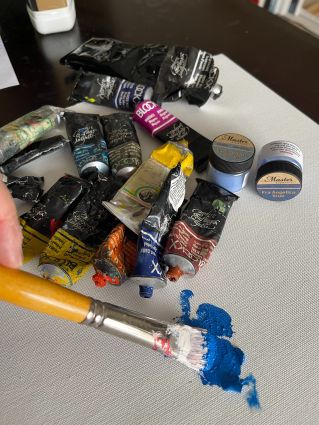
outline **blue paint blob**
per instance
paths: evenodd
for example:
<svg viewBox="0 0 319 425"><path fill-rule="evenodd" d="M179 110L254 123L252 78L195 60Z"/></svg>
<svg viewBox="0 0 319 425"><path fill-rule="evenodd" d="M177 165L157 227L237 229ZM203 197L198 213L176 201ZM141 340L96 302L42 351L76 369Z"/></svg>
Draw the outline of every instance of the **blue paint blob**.
<svg viewBox="0 0 319 425"><path fill-rule="evenodd" d="M197 318L190 318L191 311L190 300L193 296L193 292L189 290L185 290L181 292L180 299L182 314L178 321L183 324L203 329L208 332L204 334L205 340L205 344L208 350L205 356L205 360L206 364L199 374L204 385L216 385L225 390L239 393L243 392L250 408L260 408L256 386L256 381L253 375L249 375L245 379L240 378L241 368L245 358L243 351L239 348L234 346L226 337L231 338L233 334L230 315L224 310L211 304L206 303L199 305L196 314Z"/></svg>
<svg viewBox="0 0 319 425"><path fill-rule="evenodd" d="M224 310L218 307L214 306L210 304L201 304L198 308L196 313L197 315L197 319L193 318L192 320L190 317L190 300L193 296L193 292L189 290L183 290L180 295L180 299L182 314L180 321L184 324L205 329L211 334L217 336L221 336L232 337L233 334L230 315Z"/></svg>

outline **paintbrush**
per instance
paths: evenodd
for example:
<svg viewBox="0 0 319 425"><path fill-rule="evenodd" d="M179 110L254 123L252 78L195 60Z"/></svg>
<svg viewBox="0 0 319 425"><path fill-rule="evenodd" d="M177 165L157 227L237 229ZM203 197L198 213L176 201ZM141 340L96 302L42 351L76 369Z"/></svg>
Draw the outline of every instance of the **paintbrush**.
<svg viewBox="0 0 319 425"><path fill-rule="evenodd" d="M28 309L85 325L122 338L157 351L180 362L190 368L199 371L205 366L205 355L207 351L205 342L204 331L190 326L163 322L133 311L88 297L31 274L23 271L10 269L0 266L0 300Z"/></svg>

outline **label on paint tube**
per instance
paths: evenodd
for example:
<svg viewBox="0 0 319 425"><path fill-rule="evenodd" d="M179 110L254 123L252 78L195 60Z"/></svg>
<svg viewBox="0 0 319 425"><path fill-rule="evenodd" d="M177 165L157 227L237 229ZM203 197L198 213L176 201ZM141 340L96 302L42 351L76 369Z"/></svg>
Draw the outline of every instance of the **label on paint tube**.
<svg viewBox="0 0 319 425"><path fill-rule="evenodd" d="M133 168L133 171L138 168L141 164L141 150L140 146L134 142L130 142L123 145L116 147L109 151L109 156L112 172L116 176L122 169L127 168ZM132 172L129 173L132 174Z"/></svg>
<svg viewBox="0 0 319 425"><path fill-rule="evenodd" d="M133 111L136 105L146 98L150 98L153 90L149 87L112 76L105 75L86 72L81 72L78 76L76 83L70 96L69 100L73 102L78 102L82 101L129 111Z"/></svg>
<svg viewBox="0 0 319 425"><path fill-rule="evenodd" d="M218 78L218 68L214 66L214 62L213 55L207 52L191 47L171 46L160 68L158 79L154 89L153 100L160 104L164 101L174 101L184 96L190 104L195 104L201 107L208 99L212 90L216 83Z"/></svg>
<svg viewBox="0 0 319 425"><path fill-rule="evenodd" d="M98 174L92 182L90 189L83 197L74 210L70 213L62 227L53 236L40 256L40 269L43 276L52 280L62 285L71 286L87 272L92 258L96 248L113 228L117 222L116 218L112 216L104 209L101 203L101 199L108 199L113 196L118 187L117 183L112 178Z"/></svg>
<svg viewBox="0 0 319 425"><path fill-rule="evenodd" d="M103 139L96 144L86 144L79 147L75 147L73 150L74 159L78 169L81 170L81 174L83 174L86 165L91 163L100 162L104 164L108 164L108 156L106 143Z"/></svg>
<svg viewBox="0 0 319 425"><path fill-rule="evenodd" d="M183 173L180 165L171 170L163 186L157 199L151 209L149 214L143 221L138 241L138 248L137 261L132 280L139 285L142 289L140 293L143 297L143 288L145 286L157 288L166 285L166 281L162 264L162 257L163 249L162 244L166 235L168 234L172 223L177 214L179 206L183 204L185 193L185 185L186 179ZM149 293L147 297L152 296Z"/></svg>
<svg viewBox="0 0 319 425"><path fill-rule="evenodd" d="M192 228L182 221L177 221L173 227L167 241L165 252L175 255L181 256L189 260L194 268L195 273L206 264L213 250L217 244L217 241L211 239L198 236L192 229Z"/></svg>
<svg viewBox="0 0 319 425"><path fill-rule="evenodd" d="M70 286L84 275L88 270L94 253L94 249L89 247L79 240L62 229L59 229L50 240L50 242L40 256L39 266L39 270L43 277L51 280L60 285L66 286Z"/></svg>
<svg viewBox="0 0 319 425"><path fill-rule="evenodd" d="M151 158L143 162L136 172L128 179L110 202L103 202L104 206L130 229L138 235L141 223L148 213L152 205L156 199L163 183L168 174L169 169Z"/></svg>
<svg viewBox="0 0 319 425"><path fill-rule="evenodd" d="M194 163L196 171L201 172L206 168L211 145L211 141L210 141L185 124L167 111L152 101L144 101L139 104L135 110L132 118L137 122L155 137L164 142L173 141L171 142L186 141L190 150L194 153Z"/></svg>
<svg viewBox="0 0 319 425"><path fill-rule="evenodd" d="M145 101L138 105L134 112L133 119L145 128L152 136L156 136L160 131L162 132L169 127L174 123L178 121L178 119L167 111L155 103L151 101ZM180 140L184 139L188 132L186 132Z"/></svg>
<svg viewBox="0 0 319 425"><path fill-rule="evenodd" d="M50 237L63 223L67 215L87 191L91 185L86 181L69 175L65 175L58 180L41 198L39 202L34 205L29 212L27 212L20 217L20 222L22 227L23 239L23 250L25 262L30 260L44 249Z"/></svg>
<svg viewBox="0 0 319 425"><path fill-rule="evenodd" d="M130 229L138 235L142 221L147 217L151 207L157 198L161 188L171 169L175 167L180 163L184 174L188 176L192 171L193 157L190 151L184 145L176 143L167 143L152 152L151 157L144 161L138 169L126 182L110 202L105 202L102 204ZM177 206L178 202L177 200L174 205Z"/></svg>
<svg viewBox="0 0 319 425"><path fill-rule="evenodd" d="M207 262L213 250L218 243L221 235L230 209L233 203L238 197L230 192L209 182L197 178L198 184L193 194L182 213L180 219L176 221L168 237L164 253L164 260L169 267L181 269L178 274L190 273L190 270L194 270L194 275ZM167 275L174 280L178 280L169 271Z"/></svg>
<svg viewBox="0 0 319 425"><path fill-rule="evenodd" d="M60 123L60 117L62 109L53 106L45 105L36 110L29 113L7 124L0 129L0 137L1 141L0 152L0 164L2 164L43 136L45 133L54 128Z"/></svg>
<svg viewBox="0 0 319 425"><path fill-rule="evenodd" d="M124 258L124 254L123 250L124 246L125 226L123 224L119 224L111 231L106 240L102 242L94 257L93 263L96 273L92 278L96 286L101 287L105 286L108 282L114 285L120 285L126 276L126 272Z"/></svg>
<svg viewBox="0 0 319 425"><path fill-rule="evenodd" d="M105 137L107 141L111 168L113 176L118 176L126 180L142 163L142 159L141 150L135 128L131 118L128 114L120 113L115 113L101 118Z"/></svg>
<svg viewBox="0 0 319 425"><path fill-rule="evenodd" d="M20 224L22 229L23 239L22 246L24 258L24 264L32 260L32 259L43 251L49 241L49 237L45 236L31 227L27 225L26 221L20 217Z"/></svg>
<svg viewBox="0 0 319 425"><path fill-rule="evenodd" d="M78 171L81 176L85 176L92 171L97 171L107 175L109 170L109 166L107 149L100 124L98 115L77 113L73 112L65 112L66 126L67 133L70 140L74 158Z"/></svg>
<svg viewBox="0 0 319 425"><path fill-rule="evenodd" d="M141 229L140 235L139 235L137 251L138 251L136 266L133 274L132 281L137 277L136 283L143 286L162 287L166 285L166 281L160 263L160 259L162 255L163 248L159 241L159 231L146 227Z"/></svg>
<svg viewBox="0 0 319 425"><path fill-rule="evenodd" d="M181 173L171 180L171 185L169 193L169 202L176 213L182 205L184 201L185 197L186 189L185 185L186 179L182 172Z"/></svg>

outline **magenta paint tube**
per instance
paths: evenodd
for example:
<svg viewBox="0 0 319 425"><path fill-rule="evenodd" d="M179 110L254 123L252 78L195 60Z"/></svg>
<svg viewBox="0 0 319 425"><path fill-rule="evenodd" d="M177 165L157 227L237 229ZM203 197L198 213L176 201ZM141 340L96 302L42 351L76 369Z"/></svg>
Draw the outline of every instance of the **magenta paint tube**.
<svg viewBox="0 0 319 425"><path fill-rule="evenodd" d="M197 186L194 192L182 213L180 219L176 221L168 237L163 256L164 261L169 268L166 275L169 280L176 281L183 275L194 276L208 261L212 252L218 243L232 205L238 198L236 195L214 184L201 179L197 179Z"/></svg>
<svg viewBox="0 0 319 425"><path fill-rule="evenodd" d="M136 108L133 115L133 120L137 122L147 131L153 136L165 143L169 141L177 142L183 140L187 141L189 149L193 152L195 170L200 173L206 169L211 145L211 141L201 135L167 111L152 101L142 101Z"/></svg>

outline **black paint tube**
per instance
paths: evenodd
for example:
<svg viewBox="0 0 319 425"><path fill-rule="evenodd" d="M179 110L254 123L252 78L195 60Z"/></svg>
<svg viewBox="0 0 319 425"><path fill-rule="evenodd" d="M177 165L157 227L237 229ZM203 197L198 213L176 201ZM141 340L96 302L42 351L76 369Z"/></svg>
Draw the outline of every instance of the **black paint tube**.
<svg viewBox="0 0 319 425"><path fill-rule="evenodd" d="M104 134L108 149L111 170L113 175L126 181L137 169L141 165L142 161L141 149L134 125L130 116L124 113L117 113L101 117Z"/></svg>
<svg viewBox="0 0 319 425"><path fill-rule="evenodd" d="M92 38L78 48L61 59L61 63L71 66L76 69L80 68L99 73L122 78L139 84L143 84L154 88L153 100L160 104L164 101L175 101L183 97L190 103L200 106L204 104L210 96L216 99L222 92L222 87L216 84L218 77L218 69L214 64L214 60L212 54L193 47L186 47L148 44L144 45L135 45L108 38L104 39Z"/></svg>
<svg viewBox="0 0 319 425"><path fill-rule="evenodd" d="M212 142L200 134L155 103L151 101L143 101L136 108L133 115L133 120L137 122L150 133L164 143L170 141L176 142L183 140L187 141L189 149L193 152L195 170L200 173L207 167L209 154L211 145Z"/></svg>
<svg viewBox="0 0 319 425"><path fill-rule="evenodd" d="M121 187L121 183L111 176L105 176L102 174L97 174L91 181L91 185L89 190L83 197L71 214L70 213L62 227L67 233L77 238L91 247L96 247L101 244L108 234L115 226L119 221L102 205L102 201L109 201Z"/></svg>
<svg viewBox="0 0 319 425"><path fill-rule="evenodd" d="M150 99L153 93L153 89L144 85L128 81L117 77L89 72L80 72L75 83L73 90L69 98L69 102L74 103L85 101L86 102L115 108L128 111L133 111L137 104L143 100Z"/></svg>
<svg viewBox="0 0 319 425"><path fill-rule="evenodd" d="M193 47L189 47L171 46L161 66L156 84L154 88L154 95L151 99L160 104L165 101L175 101L184 96L189 103L201 106L211 97L215 100L222 92L221 85L218 91L212 89L216 86L219 73L218 69L214 64L214 59L212 54Z"/></svg>
<svg viewBox="0 0 319 425"><path fill-rule="evenodd" d="M29 201L34 203L38 201L43 193L43 188L44 178L42 177L26 176L22 177L18 177L10 175L6 175L2 174L0 178L4 182L11 193L12 197L20 200Z"/></svg>
<svg viewBox="0 0 319 425"><path fill-rule="evenodd" d="M19 154L15 156L5 163L0 167L1 171L6 174L10 174L22 166L27 164L34 160L38 159L38 158L54 152L60 149L65 146L68 142L62 135L58 135L40 141L33 144L29 146L25 149Z"/></svg>
<svg viewBox="0 0 319 425"><path fill-rule="evenodd" d="M182 275L194 276L208 261L212 252L217 245L219 241L230 210L234 201L238 199L236 195L219 186L201 179L197 179L197 186L189 201L182 212L180 219L175 222L167 240L163 256L165 262L169 268L166 275L169 280L177 281Z"/></svg>
<svg viewBox="0 0 319 425"><path fill-rule="evenodd" d="M144 298L151 298L153 294L153 288L160 288L166 286L166 280L162 263L162 257L164 240L170 230L172 223L184 201L185 193L185 186L186 178L183 173L180 164L170 171L157 199L153 205L148 216L143 220L140 231L138 242L137 262L133 273L129 280L134 283L138 284L140 289L140 296Z"/></svg>
<svg viewBox="0 0 319 425"><path fill-rule="evenodd" d="M70 141L75 162L79 173L81 177L85 177L89 175L93 172L99 172L107 175L109 171L109 162L106 144L102 132L101 125L99 119L99 115L91 114L85 114L73 112L65 112L64 115L66 122L66 129L68 137Z"/></svg>
<svg viewBox="0 0 319 425"><path fill-rule="evenodd" d="M91 185L91 183L76 177L65 175L58 180L41 198L39 202L32 207L30 211L24 214L20 218L20 223L22 227L23 237L23 248L25 261L31 260L35 256L39 254L44 248L52 235L63 223L66 217L85 193L87 192Z"/></svg>
<svg viewBox="0 0 319 425"><path fill-rule="evenodd" d="M83 68L86 71L90 71L126 79L126 80L153 87L155 84L160 67L168 50L168 46L156 44L147 44L139 46L110 38L92 38L62 58L60 62L65 65L68 65L75 69Z"/></svg>
<svg viewBox="0 0 319 425"><path fill-rule="evenodd" d="M91 264L94 253L96 249L102 242L119 221L101 205L103 199L109 200L119 188L119 186L113 177L107 177L101 174L97 174L94 180L92 180L90 189L68 217L63 225L53 236L46 247L40 255L39 266L39 270L43 277L47 278L63 286L71 286L79 280L88 270Z"/></svg>

